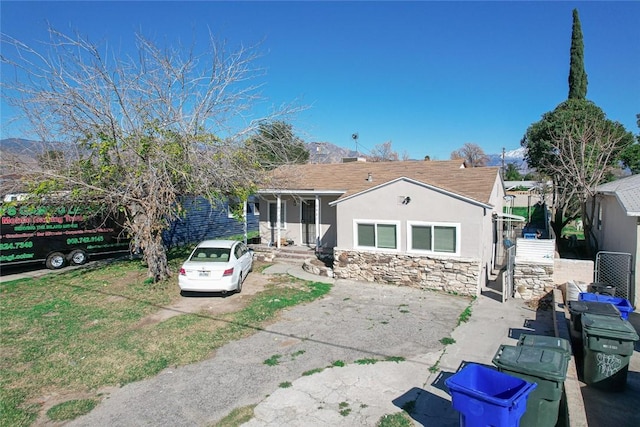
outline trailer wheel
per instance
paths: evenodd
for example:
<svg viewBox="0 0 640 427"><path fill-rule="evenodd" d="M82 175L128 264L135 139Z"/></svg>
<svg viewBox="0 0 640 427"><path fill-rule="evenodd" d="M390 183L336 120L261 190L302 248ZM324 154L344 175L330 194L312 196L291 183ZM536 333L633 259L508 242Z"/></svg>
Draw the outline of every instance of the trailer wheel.
<svg viewBox="0 0 640 427"><path fill-rule="evenodd" d="M62 253L58 252L55 252L50 254L47 258L45 263L46 267L53 270L63 268L66 260L65 257Z"/></svg>
<svg viewBox="0 0 640 427"><path fill-rule="evenodd" d="M86 252L82 250L78 249L73 251L69 254L69 259L72 265L81 265L85 264L88 260L88 256Z"/></svg>

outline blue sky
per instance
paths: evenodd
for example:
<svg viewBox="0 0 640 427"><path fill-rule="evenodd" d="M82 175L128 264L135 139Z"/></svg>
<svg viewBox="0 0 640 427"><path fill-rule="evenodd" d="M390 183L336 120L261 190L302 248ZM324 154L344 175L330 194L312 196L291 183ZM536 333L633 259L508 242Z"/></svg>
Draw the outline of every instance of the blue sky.
<svg viewBox="0 0 640 427"><path fill-rule="evenodd" d="M111 46L130 46L135 31L166 43L201 41L210 30L233 45L262 43L260 65L265 67L263 95L274 105L295 101L310 107L292 120L297 134L307 142L330 142L346 148L355 148L351 135L359 133L359 149L365 151L390 140L395 150L415 158L448 159L451 152L468 142L476 143L489 154L516 149L527 127L566 98L568 89L569 54L573 7L579 10L585 45L585 65L589 82L587 97L600 106L610 119L619 121L630 131L637 134L636 116L640 108L640 2L199 2L58 2L0 1L1 31L28 43L46 39L46 22L65 32L76 29L94 41L107 40ZM6 124L16 113L2 103L1 138L26 136Z"/></svg>

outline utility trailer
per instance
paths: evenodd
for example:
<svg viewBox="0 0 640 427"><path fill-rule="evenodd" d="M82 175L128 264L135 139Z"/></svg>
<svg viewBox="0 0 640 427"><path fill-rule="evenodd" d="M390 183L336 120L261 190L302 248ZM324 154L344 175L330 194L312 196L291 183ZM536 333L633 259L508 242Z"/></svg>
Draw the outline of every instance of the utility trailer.
<svg viewBox="0 0 640 427"><path fill-rule="evenodd" d="M116 253L130 251L130 240L124 231L118 218L103 213L101 208L59 205L53 206L36 206L11 202L0 205L0 266L4 266L33 263L44 263L48 269L59 269L67 265L81 265L87 262L91 255Z"/></svg>

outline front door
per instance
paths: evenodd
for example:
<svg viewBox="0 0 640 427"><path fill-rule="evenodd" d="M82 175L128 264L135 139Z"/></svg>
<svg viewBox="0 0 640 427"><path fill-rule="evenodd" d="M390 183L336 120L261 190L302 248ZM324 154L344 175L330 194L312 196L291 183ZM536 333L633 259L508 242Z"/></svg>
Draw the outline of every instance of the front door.
<svg viewBox="0 0 640 427"><path fill-rule="evenodd" d="M315 245L316 232L315 227L315 200L303 200L301 204L301 214L302 236L302 243L308 245Z"/></svg>

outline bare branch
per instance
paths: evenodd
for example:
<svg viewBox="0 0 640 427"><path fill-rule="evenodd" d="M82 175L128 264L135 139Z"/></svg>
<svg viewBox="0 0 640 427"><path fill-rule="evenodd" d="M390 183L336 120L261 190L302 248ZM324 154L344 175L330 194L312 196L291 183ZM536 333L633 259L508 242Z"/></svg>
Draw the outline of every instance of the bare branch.
<svg viewBox="0 0 640 427"><path fill-rule="evenodd" d="M126 228L144 248L150 276L157 281L170 275L162 242L162 232L181 212L180 205L183 195L206 196L212 200L252 188L261 177L262 168L256 166L257 153L252 153L244 143L263 123L294 114L300 107L285 105L263 115L256 114L256 105L261 100L259 79L265 72L254 65L259 55L256 47L241 47L232 51L210 34L205 50L197 51L195 46L161 46L139 34L135 38L136 56L122 55L92 42L77 33L70 36L49 27L50 40L37 49L3 34L1 40L3 47L2 64L14 69L13 78L2 80L2 93L11 104L22 111L31 128L45 144L40 153L41 163L38 168L24 169L25 185L33 189L45 181L55 182L59 187L92 197L99 197L114 210L124 208L128 217Z"/></svg>

